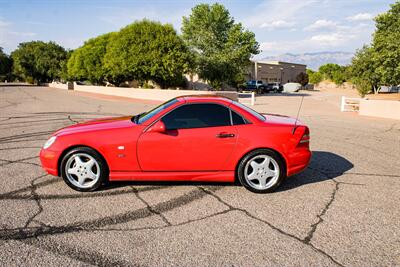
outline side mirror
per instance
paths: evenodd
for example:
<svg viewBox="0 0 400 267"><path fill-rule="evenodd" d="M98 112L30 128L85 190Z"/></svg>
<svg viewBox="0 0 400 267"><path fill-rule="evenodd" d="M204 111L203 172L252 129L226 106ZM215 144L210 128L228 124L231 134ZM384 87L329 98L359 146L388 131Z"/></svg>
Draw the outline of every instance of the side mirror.
<svg viewBox="0 0 400 267"><path fill-rule="evenodd" d="M166 132L166 128L164 123L160 120L158 121L147 130L147 132L166 133L164 132Z"/></svg>

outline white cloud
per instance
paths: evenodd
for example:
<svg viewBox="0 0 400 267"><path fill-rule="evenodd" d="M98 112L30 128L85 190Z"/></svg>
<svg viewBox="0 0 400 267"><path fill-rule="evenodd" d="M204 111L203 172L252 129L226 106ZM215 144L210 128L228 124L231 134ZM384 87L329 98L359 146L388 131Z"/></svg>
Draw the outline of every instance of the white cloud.
<svg viewBox="0 0 400 267"><path fill-rule="evenodd" d="M349 26L337 25L336 29L330 32L324 32L315 34L309 38L310 41L319 44L331 47L347 46L348 44L357 40L369 40L371 36L371 29L370 25L361 23L354 26Z"/></svg>
<svg viewBox="0 0 400 267"><path fill-rule="evenodd" d="M370 30L362 25L352 27L338 26L336 30L328 33L327 32L317 33L310 36L295 40L268 41L260 42L260 48L263 52L257 57L261 58L267 55L275 55L289 52L292 53L302 53L306 51L323 51L332 49L348 50L348 46L356 42L357 44L361 39L363 43L369 42L370 36Z"/></svg>
<svg viewBox="0 0 400 267"><path fill-rule="evenodd" d="M263 51L275 50L276 48L279 44L276 42L264 42L260 43L260 49Z"/></svg>
<svg viewBox="0 0 400 267"><path fill-rule="evenodd" d="M336 22L329 20L322 19L316 21L310 25L304 28L304 30L308 31L325 30L334 29L336 28L338 24Z"/></svg>
<svg viewBox="0 0 400 267"><path fill-rule="evenodd" d="M167 10L161 10L155 7L147 8L142 7L134 10L126 9L119 10L119 9L110 10L109 14L97 17L98 19L111 25L117 30L122 27L124 27L138 20L147 19L161 22L162 23L168 23L173 24L174 28L179 32L181 25L182 17L190 14L191 10L187 9L177 10L172 14Z"/></svg>
<svg viewBox="0 0 400 267"><path fill-rule="evenodd" d="M249 11L254 13L254 15L250 15L246 11L246 16L242 18L239 18L239 21L243 21L246 27L260 27L265 24L266 20L264 19L268 17L268 21L287 21L293 19L297 15L302 14L301 10L316 2L314 0L292 1L288 5L288 1L267 1L265 0L262 4L258 5Z"/></svg>
<svg viewBox="0 0 400 267"><path fill-rule="evenodd" d="M271 55L284 53L289 52L296 52L301 51L307 47L307 45L304 40L301 40L297 41L271 41L261 42L260 44L260 48L263 52L261 54L257 56L257 58L261 58L265 56L266 55Z"/></svg>
<svg viewBox="0 0 400 267"><path fill-rule="evenodd" d="M289 22L284 20L274 20L276 21L271 21L263 23L259 26L262 28L265 28L269 30L281 29L285 29L290 28L295 25L294 24L293 22Z"/></svg>
<svg viewBox="0 0 400 267"><path fill-rule="evenodd" d="M9 51L17 46L20 42L29 41L30 41L32 37L36 35L35 33L31 32L24 32L14 31L12 23L9 22L4 20L5 19L0 18L0 46L4 48Z"/></svg>
<svg viewBox="0 0 400 267"><path fill-rule="evenodd" d="M36 33L30 32L22 32L8 31L7 34L19 37L31 37L36 35Z"/></svg>
<svg viewBox="0 0 400 267"><path fill-rule="evenodd" d="M358 13L358 14L351 16L347 17L346 19L350 21L366 21L371 20L373 19L373 15L369 13Z"/></svg>
<svg viewBox="0 0 400 267"><path fill-rule="evenodd" d="M340 33L331 33L329 34L323 34L315 35L310 38L310 41L315 41L321 44L327 45L330 46L336 46L342 44L342 43L347 41L353 37L351 35L347 35Z"/></svg>

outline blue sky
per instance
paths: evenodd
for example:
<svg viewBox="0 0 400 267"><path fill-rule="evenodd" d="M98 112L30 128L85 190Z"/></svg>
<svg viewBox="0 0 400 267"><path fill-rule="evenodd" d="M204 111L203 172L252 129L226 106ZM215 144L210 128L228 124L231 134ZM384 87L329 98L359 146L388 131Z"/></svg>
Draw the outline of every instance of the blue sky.
<svg viewBox="0 0 400 267"><path fill-rule="evenodd" d="M295 53L330 51L340 51L353 52L364 44L370 42L374 27L373 17L380 13L385 12L395 0L390 1L384 0L265 0L263 1L218 1L228 8L235 20L242 23L245 27L254 32L262 50L258 58L290 52ZM198 3L212 3L216 1L151 1L73 0L7 0L0 0L0 45L8 53L15 49L20 42L34 40L54 41L67 48L77 48L87 39L108 32L117 30L133 21L145 18L171 24L180 32L182 16L188 16L192 7Z"/></svg>

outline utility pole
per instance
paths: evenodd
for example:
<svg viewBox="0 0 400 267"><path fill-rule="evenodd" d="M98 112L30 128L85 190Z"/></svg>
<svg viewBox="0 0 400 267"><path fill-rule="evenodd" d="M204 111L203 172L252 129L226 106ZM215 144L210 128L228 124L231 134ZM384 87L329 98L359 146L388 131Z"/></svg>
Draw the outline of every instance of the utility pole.
<svg viewBox="0 0 400 267"><path fill-rule="evenodd" d="M254 70L255 72L254 76L255 80L258 80L258 76L257 78L258 74L258 72L257 74L258 70L257 61L254 61L255 65L255 69Z"/></svg>

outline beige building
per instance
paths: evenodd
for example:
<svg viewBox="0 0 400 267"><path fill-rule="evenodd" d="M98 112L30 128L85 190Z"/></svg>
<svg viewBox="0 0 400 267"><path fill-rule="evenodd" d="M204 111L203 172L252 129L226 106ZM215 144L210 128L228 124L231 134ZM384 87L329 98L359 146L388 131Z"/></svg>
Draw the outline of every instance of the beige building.
<svg viewBox="0 0 400 267"><path fill-rule="evenodd" d="M261 80L265 83L280 82L283 84L290 82L296 82L297 77L301 72L306 73L306 65L293 63L284 62L276 61L252 61L251 65L247 74L247 80Z"/></svg>

